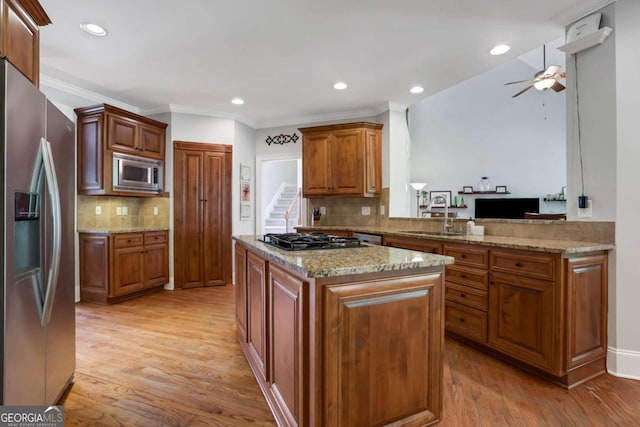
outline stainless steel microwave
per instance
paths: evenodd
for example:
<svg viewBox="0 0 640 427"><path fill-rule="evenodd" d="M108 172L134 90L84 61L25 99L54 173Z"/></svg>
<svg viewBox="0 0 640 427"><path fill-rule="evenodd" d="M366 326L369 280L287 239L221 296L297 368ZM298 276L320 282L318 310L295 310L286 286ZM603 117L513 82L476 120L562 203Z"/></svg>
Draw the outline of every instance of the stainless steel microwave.
<svg viewBox="0 0 640 427"><path fill-rule="evenodd" d="M113 191L160 194L163 189L163 162L159 160L150 159L118 153L113 153Z"/></svg>

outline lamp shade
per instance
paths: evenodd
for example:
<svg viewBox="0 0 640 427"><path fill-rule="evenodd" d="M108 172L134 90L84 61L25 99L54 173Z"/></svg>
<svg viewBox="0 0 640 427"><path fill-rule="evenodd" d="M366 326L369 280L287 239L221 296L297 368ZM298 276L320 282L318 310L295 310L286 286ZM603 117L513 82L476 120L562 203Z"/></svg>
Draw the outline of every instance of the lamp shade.
<svg viewBox="0 0 640 427"><path fill-rule="evenodd" d="M423 189L427 184L428 183L417 182L413 182L409 184L414 190L419 191Z"/></svg>

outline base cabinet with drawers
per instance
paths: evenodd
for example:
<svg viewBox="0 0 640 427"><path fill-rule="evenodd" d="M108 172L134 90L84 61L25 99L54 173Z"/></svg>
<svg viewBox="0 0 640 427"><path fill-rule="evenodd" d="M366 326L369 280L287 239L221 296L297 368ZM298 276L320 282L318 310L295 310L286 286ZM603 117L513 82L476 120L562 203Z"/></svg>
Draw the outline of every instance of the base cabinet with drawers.
<svg viewBox="0 0 640 427"><path fill-rule="evenodd" d="M168 234L165 230L133 233L80 233L79 238L80 266L80 286L81 300L106 304L118 302L161 289L169 281L168 264Z"/></svg>
<svg viewBox="0 0 640 427"><path fill-rule="evenodd" d="M571 388L606 371L607 327L608 258L605 251L583 254L565 254L493 247L466 243L455 243L393 235L384 235L384 244L396 247L438 253L454 257L456 263L446 266L445 279L445 330L447 334L530 371L566 388Z"/></svg>

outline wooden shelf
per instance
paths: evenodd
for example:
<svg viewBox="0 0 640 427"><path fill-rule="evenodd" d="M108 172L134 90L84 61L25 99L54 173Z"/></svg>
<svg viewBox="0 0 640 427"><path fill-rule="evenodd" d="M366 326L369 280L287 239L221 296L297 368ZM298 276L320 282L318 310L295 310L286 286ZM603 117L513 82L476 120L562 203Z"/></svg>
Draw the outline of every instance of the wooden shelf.
<svg viewBox="0 0 640 427"><path fill-rule="evenodd" d="M487 191L483 192L479 191L469 192L458 191L458 194L465 195L473 195L492 194L511 194L509 191L505 192Z"/></svg>
<svg viewBox="0 0 640 427"><path fill-rule="evenodd" d="M468 208L467 204L462 206L449 206L448 209L464 209ZM432 210L433 208L440 209L444 209L444 207L438 206L431 206ZM423 209L427 208L427 205L421 205L420 208Z"/></svg>

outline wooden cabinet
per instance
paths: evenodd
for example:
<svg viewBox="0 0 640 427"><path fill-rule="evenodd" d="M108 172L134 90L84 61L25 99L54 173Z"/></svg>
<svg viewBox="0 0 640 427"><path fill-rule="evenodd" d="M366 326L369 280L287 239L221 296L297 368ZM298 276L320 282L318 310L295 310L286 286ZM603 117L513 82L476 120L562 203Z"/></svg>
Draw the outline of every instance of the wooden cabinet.
<svg viewBox="0 0 640 427"><path fill-rule="evenodd" d="M231 197L232 149L231 145L180 142L176 141L174 147L174 180L175 280L176 287L183 288L231 284L232 275L231 218L232 201Z"/></svg>
<svg viewBox="0 0 640 427"><path fill-rule="evenodd" d="M247 297L246 293L247 289L246 281L247 255L247 249L236 243L234 252L235 269L234 268L235 276L235 304L237 336L239 341L246 344L247 334Z"/></svg>
<svg viewBox="0 0 640 427"><path fill-rule="evenodd" d="M455 261L453 265L446 265L445 282L445 329L449 332L483 343L487 341L488 280L489 252L487 248L479 246L445 243L443 247L443 254L453 257Z"/></svg>
<svg viewBox="0 0 640 427"><path fill-rule="evenodd" d="M157 159L164 160L165 156L165 133L164 128L142 122L139 118L135 119L124 115L120 112L110 112L106 114L107 122L107 148L113 151Z"/></svg>
<svg viewBox="0 0 640 427"><path fill-rule="evenodd" d="M110 303L117 302L159 289L169 281L168 264L168 233L164 231L152 231L154 232L108 234L80 233L79 239L80 247L80 282L81 300L103 303Z"/></svg>
<svg viewBox="0 0 640 427"><path fill-rule="evenodd" d="M381 188L381 134L382 124L360 122L354 123L304 128L299 129L303 135L303 197L346 196L354 197L373 196L379 196Z"/></svg>
<svg viewBox="0 0 640 427"><path fill-rule="evenodd" d="M300 425L302 420L306 419L309 408L304 396L304 376L308 369L308 361L304 359L307 342L306 332L308 327L308 284L274 264L269 264L268 287L269 302L268 306L269 320L269 391L289 425Z"/></svg>
<svg viewBox="0 0 640 427"><path fill-rule="evenodd" d="M244 317L241 313L247 307L246 339L238 335L241 346L279 426L312 426L429 425L439 421L442 408L442 360L443 342L442 305L443 267L424 268L417 271L393 271L341 277L317 278L304 277L278 263L266 259L244 243L236 241L236 267L245 271L236 273L236 286L244 286L244 291L236 290L237 298L246 298L246 302L237 301L236 315L239 331Z"/></svg>
<svg viewBox="0 0 640 427"><path fill-rule="evenodd" d="M435 254L442 254L442 242L423 239L400 236L383 235L382 244L386 246L394 247L404 249L415 250Z"/></svg>
<svg viewBox="0 0 640 427"><path fill-rule="evenodd" d="M252 252L248 252L247 260L246 283L246 291L248 315L247 324L247 335L248 355L251 359L254 369L264 382L269 380L268 360L267 358L268 350L268 344L267 325L268 321L267 302L268 295L267 290L267 265L266 261Z"/></svg>
<svg viewBox="0 0 640 427"><path fill-rule="evenodd" d="M39 86L39 26L44 26L52 23L38 1L30 0L2 0L0 4L0 57L5 57L22 73L37 86Z"/></svg>
<svg viewBox="0 0 640 427"><path fill-rule="evenodd" d="M144 193L122 192L113 190L113 152L124 153L159 160L165 160L166 128L167 124L120 109L107 104L93 106L75 109L77 115L78 163L78 193L93 195L150 196Z"/></svg>
<svg viewBox="0 0 640 427"><path fill-rule="evenodd" d="M573 387L605 371L607 342L606 336L607 314L607 257L605 253L561 256L560 254L511 249L491 248L474 245L444 243L443 254L455 257L455 264L446 266L445 325L447 333L501 357L567 388Z"/></svg>

